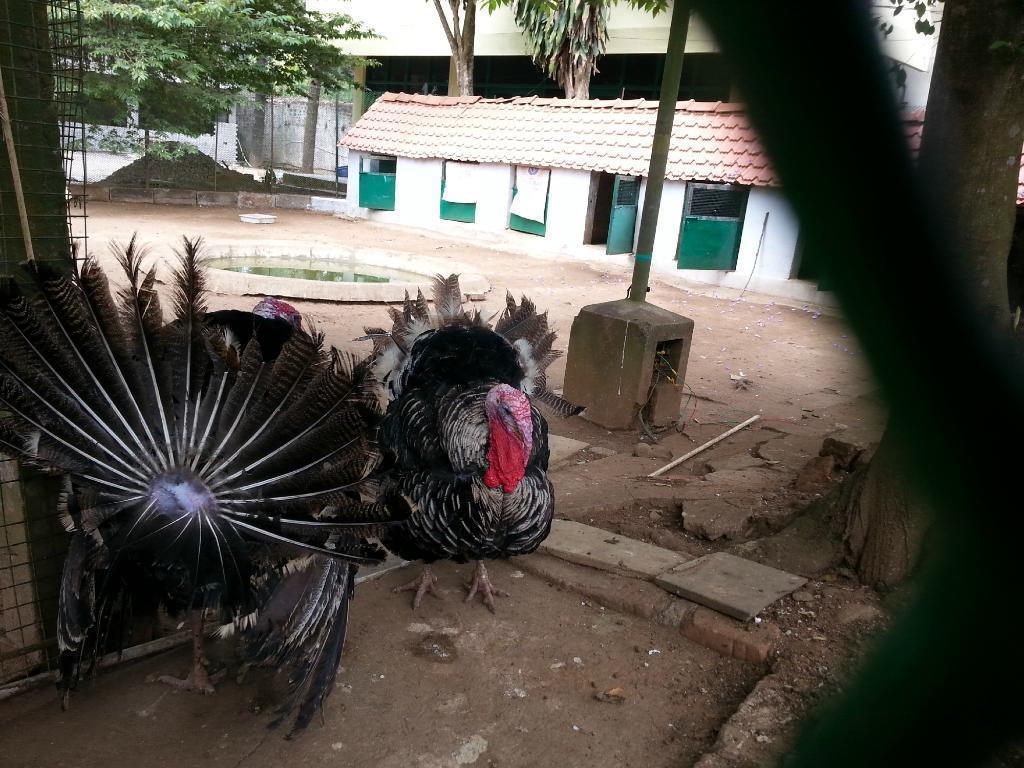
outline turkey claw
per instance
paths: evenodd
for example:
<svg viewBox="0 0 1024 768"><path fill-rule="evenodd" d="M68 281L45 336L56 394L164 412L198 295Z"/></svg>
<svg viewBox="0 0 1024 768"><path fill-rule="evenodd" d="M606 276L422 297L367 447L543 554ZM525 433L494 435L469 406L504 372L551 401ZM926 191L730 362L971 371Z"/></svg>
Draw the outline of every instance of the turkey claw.
<svg viewBox="0 0 1024 768"><path fill-rule="evenodd" d="M499 596L508 597L510 593L495 587L491 583L486 570L482 562L478 562L477 567L470 582L465 585L469 592L464 602L470 602L478 592L483 602L492 613L496 613L496 604L494 598Z"/></svg>
<svg viewBox="0 0 1024 768"><path fill-rule="evenodd" d="M395 594L408 591L415 592L413 603L413 610L417 610L423 599L424 595L429 594L439 599L444 599L436 587L437 579L429 569L425 567L418 578L406 584L396 587L391 591Z"/></svg>

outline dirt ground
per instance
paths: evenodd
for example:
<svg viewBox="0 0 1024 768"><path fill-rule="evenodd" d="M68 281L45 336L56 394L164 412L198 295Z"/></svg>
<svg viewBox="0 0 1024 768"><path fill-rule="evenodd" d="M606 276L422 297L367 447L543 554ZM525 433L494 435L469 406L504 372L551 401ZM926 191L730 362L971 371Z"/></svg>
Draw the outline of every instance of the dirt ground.
<svg viewBox="0 0 1024 768"><path fill-rule="evenodd" d="M268 188L249 175L228 169L203 153L196 151L172 159L154 156L143 157L115 171L103 181L103 186L118 187L144 187L197 190L265 192Z"/></svg>
<svg viewBox="0 0 1024 768"><path fill-rule="evenodd" d="M266 716L247 713L253 684L226 683L221 695L207 701L168 693L143 682L146 676L186 665L182 652L120 668L80 694L75 709L63 716L56 711L52 691L39 691L1 705L0 751L6 765L95 765L122 761L128 743L139 765L215 763L261 765L294 760L382 766L502 765L689 766L702 756L701 768L763 765L791 735L799 717L841 682L886 620L885 606L840 566L834 526L815 503L845 475L841 469L808 478L804 470L829 436L869 450L883 428L885 415L860 350L839 316L817 308L674 281L655 275L649 300L696 321L680 423L657 434L658 450L677 456L756 413L759 422L655 481L643 477L667 460L632 456L641 431L608 431L578 417L551 423L552 432L591 444L553 474L558 514L695 556L722 549L809 577L806 588L769 608L760 618L777 629L779 650L767 667L739 663L681 639L670 630L599 608L530 576L514 579L515 563L496 565L496 576L516 593L495 616L458 600L456 567L442 571L449 600L425 603L416 617L385 589L409 574L393 574L359 589L341 685L327 706L326 723L292 746L264 730ZM506 290L527 295L548 311L564 349L573 317L586 304L624 297L629 266L516 253L421 232L300 212L276 211L278 222L268 228L241 224L236 210L90 204L89 237L94 252L110 239L126 240L134 231L164 260L182 235L201 235L216 245L292 239L306 246L343 244L418 253L485 276L493 287L484 305L500 308ZM366 325L387 325L385 305L292 302L339 347L367 351L353 340ZM427 640L453 638L456 660L447 664L415 652ZM212 308L251 308L257 298L216 295L209 301ZM618 685L628 692L625 705L596 702L593 692ZM565 361L557 362L548 377L552 387L560 387ZM83 737L98 726L108 734L102 741ZM742 372L750 386L738 389L730 376Z"/></svg>
<svg viewBox="0 0 1024 768"><path fill-rule="evenodd" d="M494 617L481 605L465 605L460 598L469 567L442 566L437 569L445 599L430 599L413 615L407 595L390 595L389 589L409 578L406 568L359 587L342 670L325 708L324 725L314 723L300 739L285 742L283 730L267 730L271 708L264 692L273 686L249 676L242 685L228 679L213 698L175 692L149 680L158 673L185 671L189 663L187 649L122 667L79 690L68 713L60 713L52 687L0 704L0 751L5 768L129 765L134 768L205 765L228 766L330 765L435 768L472 764L480 766L633 766L637 768L690 765L713 741L718 728L762 675L760 666L735 661L682 639L672 630L595 606L504 563L496 563L492 574L513 592ZM599 702L594 693L621 686L627 701L621 704Z"/></svg>

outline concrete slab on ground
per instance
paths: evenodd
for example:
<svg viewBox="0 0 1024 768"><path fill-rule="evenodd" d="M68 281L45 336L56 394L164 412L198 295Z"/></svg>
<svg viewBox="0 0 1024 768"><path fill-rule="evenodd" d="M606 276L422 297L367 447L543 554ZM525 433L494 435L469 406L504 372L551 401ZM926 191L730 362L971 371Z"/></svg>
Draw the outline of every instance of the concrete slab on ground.
<svg viewBox="0 0 1024 768"><path fill-rule="evenodd" d="M564 520L555 520L550 535L541 545L541 550L567 561L600 569L647 579L651 579L689 560L688 556L577 522Z"/></svg>
<svg viewBox="0 0 1024 768"><path fill-rule="evenodd" d="M376 579L392 571L410 564L406 561L390 553L383 562L377 565L363 568L360 568L355 581L358 584Z"/></svg>
<svg viewBox="0 0 1024 768"><path fill-rule="evenodd" d="M807 580L802 577L769 567L723 552L719 552L692 560L656 577L655 582L672 593L742 620L750 620L771 603L801 587Z"/></svg>
<svg viewBox="0 0 1024 768"><path fill-rule="evenodd" d="M587 448L588 444L582 441L556 435L548 434L548 446L550 451L549 466L549 470L566 463L573 456L580 451Z"/></svg>

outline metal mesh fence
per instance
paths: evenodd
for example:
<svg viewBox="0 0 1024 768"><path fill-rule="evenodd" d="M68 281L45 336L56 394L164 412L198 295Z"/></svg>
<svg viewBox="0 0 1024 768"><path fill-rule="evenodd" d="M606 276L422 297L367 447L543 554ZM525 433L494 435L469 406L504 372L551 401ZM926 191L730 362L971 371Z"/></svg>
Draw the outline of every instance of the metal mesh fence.
<svg viewBox="0 0 1024 768"><path fill-rule="evenodd" d="M337 146L351 122L351 104L337 99L314 101L296 97L251 96L211 122L206 132L195 136L146 130L139 126L140 113L89 115L82 129L89 154L88 165L75 166L71 175L72 181L112 189L157 190L186 190L204 192L243 192L345 197L347 176L347 151Z"/></svg>
<svg viewBox="0 0 1024 768"><path fill-rule="evenodd" d="M82 120L80 116L83 66L81 17L78 0L0 0L0 75L3 79L2 115L6 118L0 141L0 279L9 276L13 267L31 253L38 260L68 261L70 240L86 238L84 198L71 196L65 179L76 165L85 168ZM0 684L54 670L57 661L56 626L58 586L67 540L55 510L61 478L22 472L17 462L0 453Z"/></svg>
<svg viewBox="0 0 1024 768"><path fill-rule="evenodd" d="M61 527L53 504L60 482L59 478L39 475L20 477L18 462L0 453L0 685L18 679L54 670L57 662L56 633L57 598L60 575L67 544L67 534Z"/></svg>
<svg viewBox="0 0 1024 768"><path fill-rule="evenodd" d="M79 197L72 206L65 177L84 148L80 119L83 65L81 17L78 0L0 0L0 66L3 87L0 102L0 257L0 274L8 274L11 267L31 254L38 260L67 261L72 223L77 236L85 237L84 203Z"/></svg>

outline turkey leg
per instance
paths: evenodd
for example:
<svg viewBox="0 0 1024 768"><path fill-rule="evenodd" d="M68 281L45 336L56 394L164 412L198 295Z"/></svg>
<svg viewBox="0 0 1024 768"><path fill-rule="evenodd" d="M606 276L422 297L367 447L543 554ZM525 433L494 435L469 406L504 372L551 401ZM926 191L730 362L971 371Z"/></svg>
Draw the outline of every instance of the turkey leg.
<svg viewBox="0 0 1024 768"><path fill-rule="evenodd" d="M498 596L509 596L508 592L494 587L489 578L483 561L478 561L472 579L466 586L469 591L465 601L470 602L478 592L484 603L493 614L497 610L494 598Z"/></svg>
<svg viewBox="0 0 1024 768"><path fill-rule="evenodd" d="M193 644L193 668L186 678L182 679L167 675L158 676L158 681L178 689L207 695L211 695L215 693L214 683L224 674L220 673L212 676L207 671L207 661L203 649L203 619L205 612L201 609L191 611L190 620Z"/></svg>
<svg viewBox="0 0 1024 768"><path fill-rule="evenodd" d="M413 603L413 609L416 610L419 606L425 594L430 594L438 598L442 597L436 587L437 580L428 566L424 566L423 570L418 578L406 584L399 586L392 590L395 594L407 591L411 591L415 592Z"/></svg>

